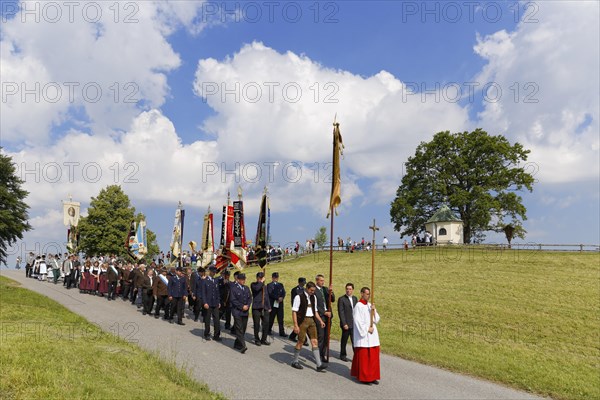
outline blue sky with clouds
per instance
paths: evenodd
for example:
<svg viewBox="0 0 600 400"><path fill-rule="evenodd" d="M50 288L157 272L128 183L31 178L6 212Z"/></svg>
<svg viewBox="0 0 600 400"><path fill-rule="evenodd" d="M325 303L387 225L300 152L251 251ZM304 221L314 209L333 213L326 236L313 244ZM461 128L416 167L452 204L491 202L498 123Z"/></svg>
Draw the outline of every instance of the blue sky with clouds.
<svg viewBox="0 0 600 400"><path fill-rule="evenodd" d="M208 205L220 209L228 191L243 186L249 232L254 233L260 195L265 184L270 185L273 239L283 244L312 237L325 220L330 184L326 181L331 153L331 123L336 112L347 149L342 164L343 200L334 235L361 240L374 217L392 242L401 242L389 219L389 206L402 175L402 166L418 144L440 130L461 131L480 127L493 134L502 134L531 148L530 167L538 180L533 193L522 193L528 212L526 242L599 244L599 7L596 2L403 2L381 1L309 2L76 2L73 9L34 1L2 3L1 58L2 67L1 146L14 159L30 193L32 230L12 255L64 240L61 203L70 193L85 208L103 186L121 183L137 209L147 215L149 227L157 232L161 248L167 248L175 206L180 199L187 209L186 239L199 239L200 220ZM237 168L238 181L223 172ZM499 241L503 238L489 234L488 241Z"/></svg>

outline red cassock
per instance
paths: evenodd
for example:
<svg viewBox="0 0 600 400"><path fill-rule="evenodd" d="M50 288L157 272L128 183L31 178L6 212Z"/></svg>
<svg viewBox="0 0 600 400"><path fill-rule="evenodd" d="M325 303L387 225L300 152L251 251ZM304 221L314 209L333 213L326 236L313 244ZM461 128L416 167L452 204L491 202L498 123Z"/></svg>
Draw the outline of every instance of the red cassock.
<svg viewBox="0 0 600 400"><path fill-rule="evenodd" d="M353 349L354 353L351 369L351 376L355 377L362 382L372 382L380 379L380 362L379 358L380 352L380 346L374 347L357 347Z"/></svg>

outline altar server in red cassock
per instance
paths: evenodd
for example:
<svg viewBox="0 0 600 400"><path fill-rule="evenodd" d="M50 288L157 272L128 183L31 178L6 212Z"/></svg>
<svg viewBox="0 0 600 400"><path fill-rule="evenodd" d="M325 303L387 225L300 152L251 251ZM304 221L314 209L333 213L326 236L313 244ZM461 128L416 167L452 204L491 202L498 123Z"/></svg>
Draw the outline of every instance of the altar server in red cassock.
<svg viewBox="0 0 600 400"><path fill-rule="evenodd" d="M368 302L370 297L370 289L364 286L361 290L361 299L356 305L353 310L354 328L354 356L352 362L351 375L357 378L361 383L370 384L379 384L380 374L380 362L379 358L380 350L380 341L376 325L379 323L380 319L379 315L373 306ZM372 310L374 311L373 326L370 323L370 317Z"/></svg>

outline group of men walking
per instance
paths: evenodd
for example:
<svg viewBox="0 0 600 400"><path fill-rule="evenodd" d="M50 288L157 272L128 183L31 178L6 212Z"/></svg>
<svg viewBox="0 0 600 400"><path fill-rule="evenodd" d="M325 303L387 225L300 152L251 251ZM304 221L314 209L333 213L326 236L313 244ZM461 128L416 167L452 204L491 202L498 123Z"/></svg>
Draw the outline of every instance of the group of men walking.
<svg viewBox="0 0 600 400"><path fill-rule="evenodd" d="M271 273L271 282L267 284L264 272L256 272L256 280L247 287L245 272L235 271L232 282L229 269L224 269L218 278L216 267L191 269L139 264L123 263L111 257L85 261L82 265L76 255L66 255L60 266L59 272L64 276L64 286L68 288L78 287L82 293L106 295L109 302L118 297L142 308L142 313L158 319L163 310L163 320L182 325L186 304L192 311L194 321L201 320L204 324L203 338L208 341L221 341L221 320L225 321L224 328L235 336L234 348L244 354L248 350L245 338L251 308L254 331L254 345L259 346L270 346L269 337L276 319L280 337L287 337L284 324L284 301L287 293L276 272ZM296 343L291 364L292 368L303 369L298 357L304 345L310 344L318 372L324 372L329 364L328 337L333 317L333 304L337 301L331 287L324 287L325 277L319 274L313 282L307 282L305 278L298 278L298 285L291 290L291 299L293 330L289 338ZM354 350L351 372L361 383L378 384L379 376L379 340L376 325L379 321L379 315L369 302L370 290L362 287L360 301L354 294L354 284L348 283L345 287L345 294L338 299L337 306L341 331L340 360L350 362L346 350L349 338ZM100 281L100 276L106 284L107 290L97 291L98 286L89 285L92 280Z"/></svg>

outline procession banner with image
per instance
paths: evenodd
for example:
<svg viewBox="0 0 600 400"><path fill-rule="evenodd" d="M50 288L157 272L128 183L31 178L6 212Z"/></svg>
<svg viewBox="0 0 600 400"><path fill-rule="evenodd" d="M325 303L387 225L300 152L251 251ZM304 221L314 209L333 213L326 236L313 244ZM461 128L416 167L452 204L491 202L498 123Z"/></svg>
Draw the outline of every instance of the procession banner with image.
<svg viewBox="0 0 600 400"><path fill-rule="evenodd" d="M64 216L63 221L65 226L70 226L75 227L78 225L80 214L80 203L71 201L63 201L63 212Z"/></svg>
<svg viewBox="0 0 600 400"><path fill-rule="evenodd" d="M213 259L214 251L214 243L213 220L213 214L209 211L204 215L204 220L202 234L202 241L201 245L202 255L201 266L205 267L211 264Z"/></svg>
<svg viewBox="0 0 600 400"><path fill-rule="evenodd" d="M145 220L141 220L137 227L133 245L130 247L130 251L136 259L141 260L147 253L147 243L146 228L146 224Z"/></svg>
<svg viewBox="0 0 600 400"><path fill-rule="evenodd" d="M179 207L175 213L174 226L170 246L171 253L171 257L170 262L172 262L180 257L181 250L182 228L183 220L182 216L183 212Z"/></svg>

